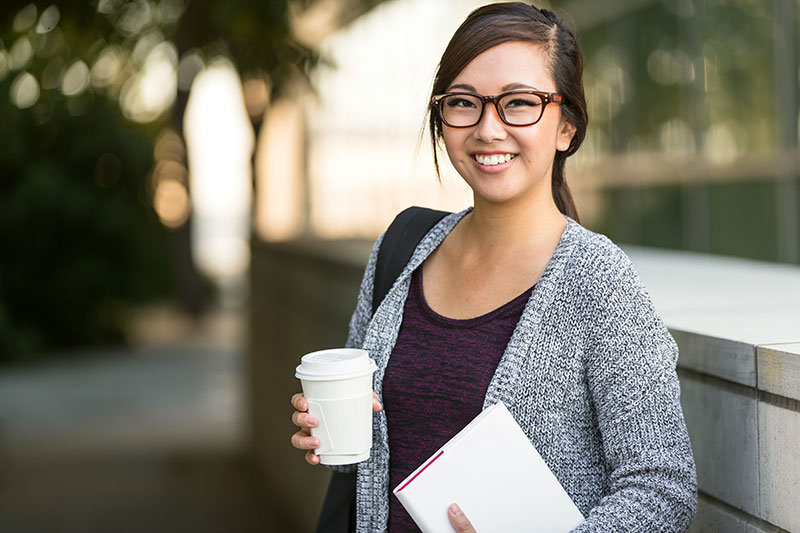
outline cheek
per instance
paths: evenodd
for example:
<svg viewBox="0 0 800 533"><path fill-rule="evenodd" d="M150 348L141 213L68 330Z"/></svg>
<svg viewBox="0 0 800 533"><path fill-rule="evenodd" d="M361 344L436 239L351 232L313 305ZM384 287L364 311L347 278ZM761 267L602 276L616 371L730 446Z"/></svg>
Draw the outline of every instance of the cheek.
<svg viewBox="0 0 800 533"><path fill-rule="evenodd" d="M448 130L443 134L442 138L445 150L452 163L455 164L466 156L466 152L464 150L464 145L465 137L459 130Z"/></svg>
<svg viewBox="0 0 800 533"><path fill-rule="evenodd" d="M532 148L539 153L539 157L546 154L548 158L554 157L556 150L561 149L562 139L558 122L553 120L543 124L541 128L537 130L525 141L527 147Z"/></svg>

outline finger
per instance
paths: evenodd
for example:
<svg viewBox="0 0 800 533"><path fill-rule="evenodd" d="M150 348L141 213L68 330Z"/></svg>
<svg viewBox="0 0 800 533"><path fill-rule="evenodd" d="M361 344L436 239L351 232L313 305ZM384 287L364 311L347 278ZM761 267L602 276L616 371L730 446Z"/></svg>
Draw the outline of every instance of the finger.
<svg viewBox="0 0 800 533"><path fill-rule="evenodd" d="M453 503L448 509L448 516L451 524L457 533L476 533L474 528L457 504Z"/></svg>
<svg viewBox="0 0 800 533"><path fill-rule="evenodd" d="M378 412L382 410L383 408L382 404L379 399L377 395L377 393L373 392L373 412Z"/></svg>
<svg viewBox="0 0 800 533"><path fill-rule="evenodd" d="M295 433L291 435L290 441L293 447L300 449L310 449L309 446L310 442L306 440L310 437L310 435L307 430L302 430Z"/></svg>
<svg viewBox="0 0 800 533"><path fill-rule="evenodd" d="M308 410L308 405L302 393L297 393L292 396L291 401L292 406L299 411L303 411L304 412Z"/></svg>
<svg viewBox="0 0 800 533"><path fill-rule="evenodd" d="M320 446L319 439L309 434L306 429L293 434L290 440L293 447L303 450L312 450Z"/></svg>
<svg viewBox="0 0 800 533"><path fill-rule="evenodd" d="M297 426L303 428L311 428L317 426L317 419L313 416L305 412L295 411L292 416L292 423Z"/></svg>
<svg viewBox="0 0 800 533"><path fill-rule="evenodd" d="M312 465L316 465L319 464L320 460L319 456L315 454L311 451L308 451L305 455L305 459L308 463Z"/></svg>

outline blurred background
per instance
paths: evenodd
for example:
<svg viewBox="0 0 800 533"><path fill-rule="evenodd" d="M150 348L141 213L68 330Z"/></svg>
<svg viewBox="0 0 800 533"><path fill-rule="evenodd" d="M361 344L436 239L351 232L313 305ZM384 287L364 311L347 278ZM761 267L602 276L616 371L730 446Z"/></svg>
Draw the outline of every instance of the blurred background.
<svg viewBox="0 0 800 533"><path fill-rule="evenodd" d="M372 241L401 209L414 204L458 211L471 203L470 193L450 167L437 182L423 122L436 63L454 29L481 2L470 0L103 0L87 2L4 2L0 6L0 524L2 531L306 531L314 522L328 473L306 466L290 446L289 397L300 388L292 373L303 352L343 344L362 269ZM585 82L591 124L583 147L568 165L568 177L584 225L621 243L741 257L797 265L800 261L798 128L800 0L543 0L577 30L587 58Z"/></svg>

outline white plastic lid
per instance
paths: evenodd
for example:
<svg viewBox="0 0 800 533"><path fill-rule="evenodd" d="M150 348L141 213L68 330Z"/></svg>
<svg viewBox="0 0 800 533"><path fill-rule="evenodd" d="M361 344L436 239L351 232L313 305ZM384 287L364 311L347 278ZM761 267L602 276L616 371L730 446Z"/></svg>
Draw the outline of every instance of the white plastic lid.
<svg viewBox="0 0 800 533"><path fill-rule="evenodd" d="M295 376L299 379L307 381L323 381L354 378L369 374L376 370L376 365L366 350L358 349L340 348L342 349L330 349L314 352L304 355L301 359L301 364L297 366Z"/></svg>

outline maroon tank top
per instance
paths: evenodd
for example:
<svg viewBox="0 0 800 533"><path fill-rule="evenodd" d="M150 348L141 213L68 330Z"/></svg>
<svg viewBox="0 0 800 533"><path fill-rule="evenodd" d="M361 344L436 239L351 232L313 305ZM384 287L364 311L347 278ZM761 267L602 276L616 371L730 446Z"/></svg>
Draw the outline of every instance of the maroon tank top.
<svg viewBox="0 0 800 533"><path fill-rule="evenodd" d="M418 268L413 275L396 344L390 358L383 380L383 404L387 419L389 444L390 504L389 530L394 532L419 531L411 518L391 491L417 467L481 412L487 388L531 293L531 289L498 309L479 317L468 319L452 319L439 315L426 304L422 287L422 268Z"/></svg>

